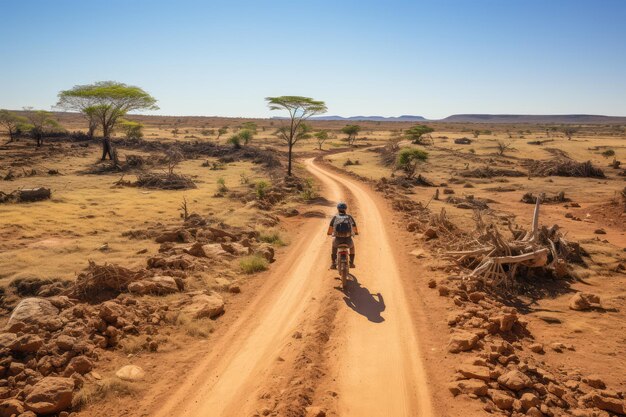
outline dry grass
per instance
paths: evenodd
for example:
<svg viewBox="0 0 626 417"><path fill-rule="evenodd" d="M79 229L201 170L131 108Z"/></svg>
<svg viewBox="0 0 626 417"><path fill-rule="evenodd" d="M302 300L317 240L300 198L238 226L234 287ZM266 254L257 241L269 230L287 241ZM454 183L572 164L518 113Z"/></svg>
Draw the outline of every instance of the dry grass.
<svg viewBox="0 0 626 417"><path fill-rule="evenodd" d="M181 329L189 336L199 338L205 338L209 336L214 330L215 326L214 321L208 318L197 319L193 319L190 317L182 314L178 314L175 325Z"/></svg>
<svg viewBox="0 0 626 417"><path fill-rule="evenodd" d="M260 226L256 229L259 233L259 240L263 242L269 243L276 246L287 246L286 240L278 229L274 228L265 228Z"/></svg>
<svg viewBox="0 0 626 417"><path fill-rule="evenodd" d="M267 269L269 265L268 261L263 257L259 255L251 255L240 259L239 264L243 272L247 274L252 274L263 271Z"/></svg>
<svg viewBox="0 0 626 417"><path fill-rule="evenodd" d="M75 409L80 409L95 403L109 399L113 397L118 397L132 395L138 392L140 388L136 383L127 382L115 377L107 377L93 384L85 384L74 396L72 402L72 407Z"/></svg>

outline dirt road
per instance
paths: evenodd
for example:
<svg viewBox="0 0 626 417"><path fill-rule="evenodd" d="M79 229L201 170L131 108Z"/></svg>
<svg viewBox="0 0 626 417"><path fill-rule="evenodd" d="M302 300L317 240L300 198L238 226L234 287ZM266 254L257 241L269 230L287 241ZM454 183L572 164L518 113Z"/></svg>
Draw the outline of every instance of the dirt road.
<svg viewBox="0 0 626 417"><path fill-rule="evenodd" d="M283 258L274 268L253 300L226 332L213 342L212 354L199 360L198 366L164 403L162 399L149 415L164 416L247 416L274 410L280 415L298 415L290 407L300 407L321 402L332 416L433 416L427 377L422 364L416 331L408 306L393 248L393 238L386 228L391 222L382 216L385 209L366 186L340 176L307 159L306 168L323 183L323 194L330 201L347 200L356 216L362 236L357 239L357 267L354 271L355 280L345 295L337 289L336 271L329 270L329 240L325 235L328 219L312 219L305 226L300 238L291 244L288 259ZM334 211L334 207L323 207L329 217Z"/></svg>

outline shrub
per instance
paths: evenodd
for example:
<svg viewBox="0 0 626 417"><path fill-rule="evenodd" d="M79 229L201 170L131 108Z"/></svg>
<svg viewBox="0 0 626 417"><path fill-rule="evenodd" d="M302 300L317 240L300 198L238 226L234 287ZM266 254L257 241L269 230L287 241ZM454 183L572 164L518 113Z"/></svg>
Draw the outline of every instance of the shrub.
<svg viewBox="0 0 626 417"><path fill-rule="evenodd" d="M269 243L278 246L284 246L285 244L279 231L275 229L265 229L259 231L259 240L263 242Z"/></svg>
<svg viewBox="0 0 626 417"><path fill-rule="evenodd" d="M240 260L240 266L243 272L247 274L251 274L263 271L267 269L269 264L267 260L260 255L256 254L254 255L246 256Z"/></svg>
<svg viewBox="0 0 626 417"><path fill-rule="evenodd" d="M606 157L604 158L608 158L614 156L615 156L615 151L611 149L609 149L602 152L602 156Z"/></svg>
<svg viewBox="0 0 626 417"><path fill-rule="evenodd" d="M265 181L261 180L256 183L255 188L257 199L262 199L266 196L267 190L269 187L269 183Z"/></svg>
<svg viewBox="0 0 626 417"><path fill-rule="evenodd" d="M302 195L303 199L308 201L314 199L316 196L316 192L315 192L313 180L309 178L308 178L304 180L303 187Z"/></svg>
<svg viewBox="0 0 626 417"><path fill-rule="evenodd" d="M396 168L401 169L405 172L406 177L410 179L414 177L417 169L417 166L428 159L428 153L419 149L411 148L403 148L398 154L396 162Z"/></svg>
<svg viewBox="0 0 626 417"><path fill-rule="evenodd" d="M218 192L223 193L227 191L228 191L224 177L220 177L217 179L218 191Z"/></svg>

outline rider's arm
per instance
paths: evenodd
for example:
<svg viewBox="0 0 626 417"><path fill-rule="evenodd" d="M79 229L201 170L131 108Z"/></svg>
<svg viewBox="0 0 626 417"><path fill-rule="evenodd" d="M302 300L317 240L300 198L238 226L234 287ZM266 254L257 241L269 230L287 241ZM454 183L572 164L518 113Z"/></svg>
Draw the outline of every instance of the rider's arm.
<svg viewBox="0 0 626 417"><path fill-rule="evenodd" d="M350 218L352 222L352 226L354 235L358 235L359 234L357 225L353 217L351 215Z"/></svg>
<svg viewBox="0 0 626 417"><path fill-rule="evenodd" d="M334 216L331 220L329 227L327 231L327 235L332 236L334 232L334 224L335 218Z"/></svg>

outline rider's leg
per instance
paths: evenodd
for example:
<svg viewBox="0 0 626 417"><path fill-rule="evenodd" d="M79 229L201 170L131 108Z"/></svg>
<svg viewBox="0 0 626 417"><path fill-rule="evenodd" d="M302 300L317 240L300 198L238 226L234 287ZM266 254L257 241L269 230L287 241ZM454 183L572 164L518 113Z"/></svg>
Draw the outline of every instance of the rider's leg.
<svg viewBox="0 0 626 417"><path fill-rule="evenodd" d="M336 269L336 255L337 245L336 238L334 238L333 241L331 249L331 269Z"/></svg>
<svg viewBox="0 0 626 417"><path fill-rule="evenodd" d="M354 260L355 258L355 247L353 242L351 240L350 245L350 256L349 254L350 260L350 266L351 268L355 268Z"/></svg>

